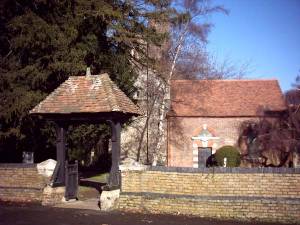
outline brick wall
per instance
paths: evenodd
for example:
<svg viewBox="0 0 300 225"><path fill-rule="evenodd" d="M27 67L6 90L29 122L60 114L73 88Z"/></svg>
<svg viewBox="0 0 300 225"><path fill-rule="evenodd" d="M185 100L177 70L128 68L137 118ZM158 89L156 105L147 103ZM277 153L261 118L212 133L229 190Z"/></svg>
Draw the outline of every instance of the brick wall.
<svg viewBox="0 0 300 225"><path fill-rule="evenodd" d="M265 221L287 222L300 223L300 169L281 168L277 169L267 168L209 168L197 169L193 168L159 167L151 167L144 171L122 171L122 185L119 206L121 210L138 211L157 213L164 213L193 215L203 217L232 218L243 220L255 219Z"/></svg>
<svg viewBox="0 0 300 225"><path fill-rule="evenodd" d="M225 145L235 145L238 139L239 134L238 129L241 123L245 121L252 120L258 120L258 117L228 117L222 118L200 117L168 117L168 166L181 167L193 167L195 163L193 163L193 157L197 157L197 155L193 154L193 150L197 150L198 147L202 147L202 141L192 141L191 137L198 136L202 129L204 124L206 124L209 131L215 136L220 138L220 139L208 142L208 147L212 147L214 151L215 150Z"/></svg>
<svg viewBox="0 0 300 225"><path fill-rule="evenodd" d="M46 185L46 180L42 176L38 174L36 164L0 164L0 201L26 202L41 202L42 198L43 190Z"/></svg>

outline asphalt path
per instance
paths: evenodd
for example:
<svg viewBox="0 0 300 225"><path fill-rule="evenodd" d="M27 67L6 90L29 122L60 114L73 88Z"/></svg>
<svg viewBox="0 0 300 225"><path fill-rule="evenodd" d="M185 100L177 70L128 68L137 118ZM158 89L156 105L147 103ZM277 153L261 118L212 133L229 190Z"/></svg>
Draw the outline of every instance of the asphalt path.
<svg viewBox="0 0 300 225"><path fill-rule="evenodd" d="M176 215L164 215L142 214L119 212L110 212L108 213L92 210L71 209L46 207L38 205L14 205L0 204L0 225L166 225L170 224L175 225L236 225L240 224L251 225L280 225L275 223L244 222L234 221L225 221L210 219L191 217Z"/></svg>

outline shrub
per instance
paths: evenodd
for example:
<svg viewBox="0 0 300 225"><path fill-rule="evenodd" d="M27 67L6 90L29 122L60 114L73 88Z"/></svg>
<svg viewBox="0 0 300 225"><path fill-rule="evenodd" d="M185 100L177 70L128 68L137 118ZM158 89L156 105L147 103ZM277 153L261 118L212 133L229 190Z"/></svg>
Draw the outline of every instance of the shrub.
<svg viewBox="0 0 300 225"><path fill-rule="evenodd" d="M227 160L227 167L237 167L239 166L241 161L241 157L239 152L238 149L232 146L224 146L222 147L216 151L215 156L218 166L224 166L224 159L226 156Z"/></svg>

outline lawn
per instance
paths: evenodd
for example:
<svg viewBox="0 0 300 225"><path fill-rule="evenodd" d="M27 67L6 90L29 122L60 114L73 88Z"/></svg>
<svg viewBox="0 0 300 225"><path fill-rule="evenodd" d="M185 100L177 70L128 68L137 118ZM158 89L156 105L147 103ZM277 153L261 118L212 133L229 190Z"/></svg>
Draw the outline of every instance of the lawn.
<svg viewBox="0 0 300 225"><path fill-rule="evenodd" d="M99 197L99 193L103 184L107 183L109 173L99 173L99 174L88 176L85 178L81 178L80 180L80 184L79 188L78 197L81 201L82 200L90 198Z"/></svg>
<svg viewBox="0 0 300 225"><path fill-rule="evenodd" d="M94 176L89 177L86 179L93 181L102 183L106 183L108 179L109 173L101 173L103 174L98 174Z"/></svg>

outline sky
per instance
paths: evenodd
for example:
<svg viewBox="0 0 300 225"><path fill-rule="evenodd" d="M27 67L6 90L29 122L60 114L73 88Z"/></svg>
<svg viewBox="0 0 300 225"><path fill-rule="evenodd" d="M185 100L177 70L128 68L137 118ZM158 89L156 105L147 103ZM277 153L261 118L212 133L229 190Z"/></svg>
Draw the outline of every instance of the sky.
<svg viewBox="0 0 300 225"><path fill-rule="evenodd" d="M245 78L254 79L278 79L282 90L285 91L293 87L290 85L295 82L296 77L300 72L300 0L213 0L214 5L222 5L229 10L229 15L220 13L210 16L209 21L215 25L208 37L209 42L208 47L208 51L212 53L220 64L227 59L237 66L245 64L249 64Z"/></svg>

